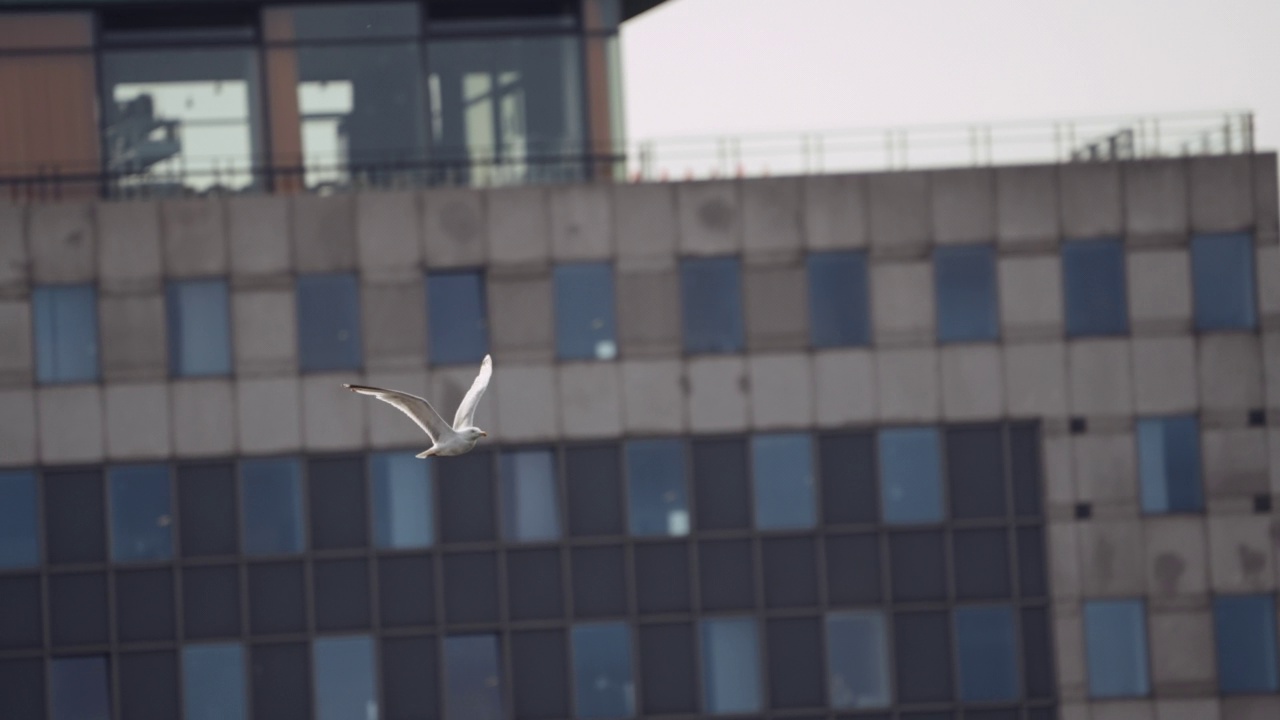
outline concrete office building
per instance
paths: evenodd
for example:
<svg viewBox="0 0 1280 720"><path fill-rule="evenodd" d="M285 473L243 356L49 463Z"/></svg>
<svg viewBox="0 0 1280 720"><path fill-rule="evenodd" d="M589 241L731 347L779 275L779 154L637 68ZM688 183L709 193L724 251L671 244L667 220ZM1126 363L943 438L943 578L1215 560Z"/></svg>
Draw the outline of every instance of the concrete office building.
<svg viewBox="0 0 1280 720"><path fill-rule="evenodd" d="M0 718L336 718L756 718L894 720L1259 720L1278 717L1275 499L1280 492L1280 284L1275 154L1261 153L668 183L619 183L615 26L641 6L593 1L252 7L222 3L91 3L34 16L31 2L1 2L0 405ZM395 409L340 388L355 381L421 393L450 414L488 351L497 369L476 418L490 437L466 457L415 461L427 439Z"/></svg>

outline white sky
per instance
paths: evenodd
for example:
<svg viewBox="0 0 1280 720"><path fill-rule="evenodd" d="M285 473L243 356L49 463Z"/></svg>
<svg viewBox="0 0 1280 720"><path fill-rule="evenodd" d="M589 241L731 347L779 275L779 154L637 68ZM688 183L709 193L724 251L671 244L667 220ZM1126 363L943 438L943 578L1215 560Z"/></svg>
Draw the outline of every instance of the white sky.
<svg viewBox="0 0 1280 720"><path fill-rule="evenodd" d="M629 139L721 135L1011 120L1048 120L1095 116L1234 110L1254 110L1257 147L1274 150L1280 143L1280 0L671 0L626 23L622 33L624 91Z"/></svg>

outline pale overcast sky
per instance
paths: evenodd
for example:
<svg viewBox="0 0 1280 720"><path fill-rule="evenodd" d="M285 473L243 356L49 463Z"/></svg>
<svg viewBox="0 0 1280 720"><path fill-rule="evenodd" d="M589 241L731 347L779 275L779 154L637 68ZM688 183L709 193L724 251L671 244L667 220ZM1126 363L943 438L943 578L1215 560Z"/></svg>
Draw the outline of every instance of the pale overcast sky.
<svg viewBox="0 0 1280 720"><path fill-rule="evenodd" d="M627 132L631 140L675 136L732 135L762 132L873 128L888 126L1241 109L1255 111L1257 147L1274 150L1280 143L1280 0L670 0L625 24L622 36Z"/></svg>

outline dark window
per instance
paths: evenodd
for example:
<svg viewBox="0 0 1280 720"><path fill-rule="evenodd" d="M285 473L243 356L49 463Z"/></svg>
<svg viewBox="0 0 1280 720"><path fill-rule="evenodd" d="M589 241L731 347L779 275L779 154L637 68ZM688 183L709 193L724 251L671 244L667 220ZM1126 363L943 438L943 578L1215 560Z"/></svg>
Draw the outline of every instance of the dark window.
<svg viewBox="0 0 1280 720"><path fill-rule="evenodd" d="M1039 436L1038 426L1034 424L1014 424L1009 429L1010 459L1015 508L1018 515L1024 517L1040 517L1042 513L1040 488L1041 484L1040 475Z"/></svg>
<svg viewBox="0 0 1280 720"><path fill-rule="evenodd" d="M623 549L619 547L580 547L571 549L574 604L574 616L580 618L622 615L627 612L626 578Z"/></svg>
<svg viewBox="0 0 1280 720"><path fill-rule="evenodd" d="M1054 696L1056 688L1056 680L1052 665L1053 653L1048 616L1046 608L1032 607L1023 609L1021 613L1021 630L1023 649L1023 666L1026 697L1031 698L1050 698Z"/></svg>
<svg viewBox="0 0 1280 720"><path fill-rule="evenodd" d="M241 608L240 575L237 566L184 568L182 572L184 623L185 635L188 639L240 636L241 632Z"/></svg>
<svg viewBox="0 0 1280 720"><path fill-rule="evenodd" d="M485 720L504 720L498 638L493 635L464 635L445 637L443 647L445 670L445 717L450 719Z"/></svg>
<svg viewBox="0 0 1280 720"><path fill-rule="evenodd" d="M45 720L45 683L44 662L42 658L31 659L0 660L0 706L5 708L10 720ZM104 720L108 716L99 716Z"/></svg>
<svg viewBox="0 0 1280 720"><path fill-rule="evenodd" d="M957 519L986 518L1001 518L1006 516L1006 494L1003 432L1000 426L971 426L947 429L946 434L947 471L952 516Z"/></svg>
<svg viewBox="0 0 1280 720"><path fill-rule="evenodd" d="M432 557L423 556L405 556L401 557L383 557L378 559L380 621L383 627L427 625L435 622L435 583Z"/></svg>
<svg viewBox="0 0 1280 720"><path fill-rule="evenodd" d="M507 566L510 619L515 620L548 619L561 618L564 614L561 561L559 549L510 551L507 556Z"/></svg>
<svg viewBox="0 0 1280 720"><path fill-rule="evenodd" d="M684 443L679 439L641 439L627 442L625 449L629 498L630 533L639 536L681 536L689 533L689 513L686 481Z"/></svg>
<svg viewBox="0 0 1280 720"><path fill-rule="evenodd" d="M359 458L312 459L308 464L308 489L312 548L318 550L360 548L367 545L366 515L363 461Z"/></svg>
<svg viewBox="0 0 1280 720"><path fill-rule="evenodd" d="M303 533L300 469L299 461L291 459L244 460L241 464L244 532L244 552L250 555L284 554L301 552L304 546Z"/></svg>
<svg viewBox="0 0 1280 720"><path fill-rule="evenodd" d="M838 708L875 708L888 706L890 689L886 624L883 612L877 610L830 613L826 620L829 698L831 706Z"/></svg>
<svg viewBox="0 0 1280 720"><path fill-rule="evenodd" d="M316 629L320 631L355 630L368 628L370 624L370 607L368 565L363 559L346 559L342 560L317 561L313 566L315 621ZM432 598L418 598L419 602L430 601Z"/></svg>
<svg viewBox="0 0 1280 720"><path fill-rule="evenodd" d="M443 572L445 616L448 623L453 624L484 622L494 622L499 618L496 557L488 553L447 554L443 560Z"/></svg>
<svg viewBox="0 0 1280 720"><path fill-rule="evenodd" d="M345 720L370 716L370 708L375 708L377 700L374 662L374 645L371 636L359 635L355 636L315 638L313 649L314 684L317 720Z"/></svg>
<svg viewBox="0 0 1280 720"><path fill-rule="evenodd" d="M171 374L182 377L228 375L231 371L230 321L228 287L226 279L198 279L168 282L166 295L168 326L169 366Z"/></svg>
<svg viewBox="0 0 1280 720"><path fill-rule="evenodd" d="M542 720L569 716L568 689L568 660L563 630L513 632L510 639L512 671L512 692L515 716L523 720Z"/></svg>
<svg viewBox="0 0 1280 720"><path fill-rule="evenodd" d="M955 530L953 536L954 568L954 584L956 597L960 599L997 599L1010 597L1011 590L1008 537L1006 528ZM1045 557L1040 554L1031 561L1042 563Z"/></svg>
<svg viewBox="0 0 1280 720"><path fill-rule="evenodd" d="M1213 603L1219 685L1221 691L1228 694L1275 693L1278 686L1276 608L1274 595L1261 595L1215 596Z"/></svg>
<svg viewBox="0 0 1280 720"><path fill-rule="evenodd" d="M115 580L115 607L118 639L123 643L172 640L175 635L174 583L172 570L165 568L116 572Z"/></svg>
<svg viewBox="0 0 1280 720"><path fill-rule="evenodd" d="M825 538L828 601L835 605L878 604L882 601L881 576L881 556L879 538L876 534L830 535Z"/></svg>
<svg viewBox="0 0 1280 720"><path fill-rule="evenodd" d="M1148 666L1146 620L1143 600L1086 600L1084 606L1084 625L1089 688L1090 696L1096 698L1131 697L1146 696L1150 690Z"/></svg>
<svg viewBox="0 0 1280 720"><path fill-rule="evenodd" d="M989 245L941 246L934 250L938 341L943 342L955 342L993 340L998 337L999 331L994 247Z"/></svg>
<svg viewBox="0 0 1280 720"><path fill-rule="evenodd" d="M641 709L646 716L680 713L694 713L697 709L697 689L692 627L687 624L645 624L638 627L640 675L643 679Z"/></svg>
<svg viewBox="0 0 1280 720"><path fill-rule="evenodd" d="M1191 259L1196 329L1203 331L1253 329L1257 324L1253 237L1247 233L1193 236L1191 243Z"/></svg>
<svg viewBox="0 0 1280 720"><path fill-rule="evenodd" d="M688 545L664 543L660 544L637 544L634 549L637 611L642 614L660 614L678 612L687 612L690 608L690 593Z"/></svg>
<svg viewBox="0 0 1280 720"><path fill-rule="evenodd" d="M699 543L699 570L702 608L708 611L748 609L755 607L754 591L755 587L751 543L745 540L724 541L708 541Z"/></svg>
<svg viewBox="0 0 1280 720"><path fill-rule="evenodd" d="M691 354L741 352L745 343L740 260L736 257L716 257L712 258L688 258L681 260L681 284L684 350Z"/></svg>
<svg viewBox="0 0 1280 720"><path fill-rule="evenodd" d="M43 645L43 633L41 591L41 585L39 576L0 576L0 650L13 649L38 648Z"/></svg>
<svg viewBox="0 0 1280 720"><path fill-rule="evenodd" d="M624 622L578 625L572 628L573 658L577 718L610 718L629 717L635 714L630 627Z"/></svg>
<svg viewBox="0 0 1280 720"><path fill-rule="evenodd" d="M297 314L300 369L304 372L312 372L359 369L362 363L361 315L358 280L354 274L336 273L332 274L305 274L297 276Z"/></svg>
<svg viewBox="0 0 1280 720"><path fill-rule="evenodd" d="M180 466L177 471L177 486L180 521L179 526L182 554L187 557L235 555L237 551L237 526L236 495L233 466L228 463Z"/></svg>
<svg viewBox="0 0 1280 720"><path fill-rule="evenodd" d="M1037 526L1017 528L1017 535L1020 593L1023 598L1044 598L1048 593L1045 566L1047 557L1042 527Z"/></svg>
<svg viewBox="0 0 1280 720"><path fill-rule="evenodd" d="M1120 240L1102 239L1098 240L1079 240L1064 242L1062 249L1066 321L1066 330L1069 337L1120 335L1128 333L1127 289L1124 250Z"/></svg>
<svg viewBox="0 0 1280 720"><path fill-rule="evenodd" d="M251 633L258 635L302 632L306 630L305 592L303 566L298 563L251 564L248 569L250 624Z"/></svg>
<svg viewBox="0 0 1280 720"><path fill-rule="evenodd" d="M1013 611L1010 606L968 606L955 608L955 624L960 700L967 702L994 702L1015 700L1019 694L1018 654L1016 646Z"/></svg>
<svg viewBox="0 0 1280 720"><path fill-rule="evenodd" d="M121 716L133 720L171 720L179 715L178 685L176 655L171 651L160 652L126 653L119 656L119 683Z"/></svg>
<svg viewBox="0 0 1280 720"><path fill-rule="evenodd" d="M698 529L703 531L748 528L751 520L751 508L749 499L746 443L741 439L698 440L693 442L693 473L695 493L695 505Z"/></svg>
<svg viewBox="0 0 1280 720"><path fill-rule="evenodd" d="M0 472L0 569L5 569L37 566L39 561L37 484L34 473L28 471L6 470Z"/></svg>
<svg viewBox="0 0 1280 720"><path fill-rule="evenodd" d="M811 341L818 348L867 345L870 341L869 290L866 253L861 250L809 253L807 260Z"/></svg>
<svg viewBox="0 0 1280 720"><path fill-rule="evenodd" d="M253 714L254 718L270 718L282 720L310 720L312 716L307 643L259 645L251 647L251 680Z"/></svg>
<svg viewBox="0 0 1280 720"><path fill-rule="evenodd" d="M438 708L439 696L437 679L439 666L435 639L430 637L387 637L382 639L381 647L382 660L380 672L382 683L386 720L439 720Z"/></svg>
<svg viewBox="0 0 1280 720"><path fill-rule="evenodd" d="M767 608L806 607L818 605L817 574L814 539L809 537L791 538L769 538L761 540L765 603Z"/></svg>
<svg viewBox="0 0 1280 720"><path fill-rule="evenodd" d="M946 599L947 593L947 578L942 533L934 531L918 531L914 532L897 532L889 535L889 544L891 557L892 593L895 601L902 602Z"/></svg>
<svg viewBox="0 0 1280 720"><path fill-rule="evenodd" d="M1204 506L1201 476L1200 437L1197 417L1193 416L1139 418L1137 425L1138 456L1143 510L1149 514L1201 511Z"/></svg>
<svg viewBox="0 0 1280 720"><path fill-rule="evenodd" d="M560 535L560 519L555 455L553 450L528 450L500 453L499 458L499 474L502 497L503 535L507 541L541 541L557 539Z"/></svg>
<svg viewBox="0 0 1280 720"><path fill-rule="evenodd" d="M701 621L702 667L704 710L718 714L758 712L761 708L761 672L757 623L753 617L705 619Z"/></svg>
<svg viewBox="0 0 1280 720"><path fill-rule="evenodd" d="M55 647L62 646L105 644L108 640L108 623L107 586L105 574L97 573L50 575L48 580L52 643Z"/></svg>
<svg viewBox="0 0 1280 720"><path fill-rule="evenodd" d="M110 490L112 557L115 562L145 561L166 559L172 556L172 517L169 468L162 464L114 466L107 471Z"/></svg>
<svg viewBox="0 0 1280 720"><path fill-rule="evenodd" d="M188 645L183 648L183 693L186 718L214 718L230 720L247 720L247 698L245 680L243 647L238 643Z"/></svg>
<svg viewBox="0 0 1280 720"><path fill-rule="evenodd" d="M814 479L811 436L804 433L757 435L752 438L753 473L756 528L761 529L792 529L813 527L816 522Z"/></svg>
<svg viewBox="0 0 1280 720"><path fill-rule="evenodd" d="M372 497L375 546L384 549L420 548L430 546L435 538L434 503L432 489L432 472L434 465L430 459L418 459L413 452L374 452L370 458L370 469L372 480Z"/></svg>
<svg viewBox="0 0 1280 720"><path fill-rule="evenodd" d="M565 474L567 487L569 528L573 536L621 535L625 532L623 523L619 449L616 444L569 447L565 452Z"/></svg>
<svg viewBox="0 0 1280 720"><path fill-rule="evenodd" d="M451 458L435 466L438 476L439 489L441 538L443 542L492 541L495 537L494 510L494 491L492 481L492 457L486 452L472 452L465 456Z"/></svg>
<svg viewBox="0 0 1280 720"><path fill-rule="evenodd" d="M952 700L950 632L946 612L901 612L894 615L894 655L898 702L905 703L944 702Z"/></svg>
<svg viewBox="0 0 1280 720"><path fill-rule="evenodd" d="M32 292L32 309L34 332L37 381L43 383L93 382L99 378L98 355L98 314L95 289L90 285L36 286Z"/></svg>
<svg viewBox="0 0 1280 720"><path fill-rule="evenodd" d="M851 523L874 523L878 518L879 499L876 485L874 443L871 433L849 433L845 434L819 436L818 443L820 473L822 480L822 504L824 522L828 525Z"/></svg>
<svg viewBox="0 0 1280 720"><path fill-rule="evenodd" d="M822 643L820 625L817 618L779 618L768 620L766 628L768 650L767 657L771 708L821 707L826 704L823 678Z"/></svg>
<svg viewBox="0 0 1280 720"><path fill-rule="evenodd" d="M564 360L593 359L609 360L616 356L615 299L613 268L611 264L602 262L559 264L554 270L556 331L558 357Z"/></svg>
<svg viewBox="0 0 1280 720"><path fill-rule="evenodd" d="M107 659L103 656L55 657L50 664L51 715L53 720L111 720L110 684Z"/></svg>
<svg viewBox="0 0 1280 720"><path fill-rule="evenodd" d="M943 496L941 473L939 432L933 428L919 427L880 430L879 438L882 509L884 521L895 524L910 524L942 521L943 516Z"/></svg>
<svg viewBox="0 0 1280 720"><path fill-rule="evenodd" d="M79 470L75 471L49 471L44 474L45 512L45 526L48 560L51 564L98 563L106 559L104 505L102 477L98 471Z"/></svg>
<svg viewBox="0 0 1280 720"><path fill-rule="evenodd" d="M428 315L428 346L431 364L466 364L479 362L489 350L485 280L482 271L429 272L426 279Z"/></svg>

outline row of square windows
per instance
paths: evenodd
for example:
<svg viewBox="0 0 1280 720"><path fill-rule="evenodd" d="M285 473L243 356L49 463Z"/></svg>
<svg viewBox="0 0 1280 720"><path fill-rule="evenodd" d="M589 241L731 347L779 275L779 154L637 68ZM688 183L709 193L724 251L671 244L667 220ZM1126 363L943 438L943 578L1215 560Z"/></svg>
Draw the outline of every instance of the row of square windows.
<svg viewBox="0 0 1280 720"><path fill-rule="evenodd" d="M33 470L0 470L0 568L39 565L43 543L45 561L52 564L102 562L109 536L111 560L125 563L172 558L177 536L184 556L289 554L313 551L369 546L386 549L427 547L434 542L492 542L499 537L506 542L546 542L569 536L680 536L696 530L801 530L823 525L888 523L902 525L1041 517L1037 428L1034 424L891 428L816 436L806 433L757 434L746 438L655 438L565 447L562 452L543 447L478 452L438 462L416 459L411 451L307 459L283 457L172 465L161 463L107 466L105 494L101 470L47 469L41 483Z"/></svg>
<svg viewBox="0 0 1280 720"><path fill-rule="evenodd" d="M363 360L359 282L355 274L298 275L296 286L298 354L302 371L360 370ZM45 285L33 290L37 380L43 383L95 381L99 376L96 295L91 285ZM1066 241L1062 247L1065 329L1071 337L1115 335L1129 332L1124 245L1120 239ZM229 374L232 370L229 294L226 279L171 280L166 292L170 372L183 377ZM994 245L943 246L934 250L937 337L940 342L992 341L999 338L996 253ZM1245 234L1195 236L1190 244L1196 328L1203 331L1251 329L1257 324L1252 236ZM553 272L556 349L561 360L612 359L618 354L613 265L604 262L559 264ZM727 256L681 260L683 343L687 353L737 353L746 347L740 258ZM819 348L868 345L872 339L867 255L859 250L810 253L807 260L811 344ZM426 277L430 363L443 365L477 362L489 351L485 273L476 270L429 272Z"/></svg>
<svg viewBox="0 0 1280 720"><path fill-rule="evenodd" d="M365 634L334 635L285 644L197 643L171 649L101 655L56 656L47 661L52 720L110 717L112 664L126 717L177 717L237 720L253 717L348 720L359 717L442 717L446 720L505 720L509 718L618 718L689 713L732 714L825 707L858 710L945 703L1015 705L1008 715L997 713L992 718L1017 718L1016 703L1027 701L1040 705L1029 717L1048 719L1054 691L1047 610L992 603L921 612L847 611L807 617L759 619L751 616L706 617L695 622L631 625L621 622L580 623L564 628L453 635L376 637ZM44 719L45 660L35 658L0 660L0 705L7 707L6 720Z"/></svg>

